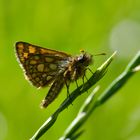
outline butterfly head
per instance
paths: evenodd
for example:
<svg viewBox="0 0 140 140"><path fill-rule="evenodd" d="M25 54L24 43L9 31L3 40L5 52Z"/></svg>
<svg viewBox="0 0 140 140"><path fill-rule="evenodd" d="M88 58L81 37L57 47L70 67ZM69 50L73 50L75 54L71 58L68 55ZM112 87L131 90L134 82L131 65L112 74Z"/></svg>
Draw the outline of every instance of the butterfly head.
<svg viewBox="0 0 140 140"><path fill-rule="evenodd" d="M77 57L77 59L79 63L86 67L87 66L92 63L92 55L87 53L83 50L80 50L81 54Z"/></svg>

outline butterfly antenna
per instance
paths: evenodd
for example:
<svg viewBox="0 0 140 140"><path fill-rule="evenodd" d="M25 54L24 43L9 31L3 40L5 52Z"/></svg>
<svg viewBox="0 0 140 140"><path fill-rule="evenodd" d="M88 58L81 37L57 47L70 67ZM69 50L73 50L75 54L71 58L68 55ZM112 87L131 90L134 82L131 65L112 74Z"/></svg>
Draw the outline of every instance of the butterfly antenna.
<svg viewBox="0 0 140 140"><path fill-rule="evenodd" d="M92 55L94 56L105 55L107 54L105 53L101 53L97 54Z"/></svg>

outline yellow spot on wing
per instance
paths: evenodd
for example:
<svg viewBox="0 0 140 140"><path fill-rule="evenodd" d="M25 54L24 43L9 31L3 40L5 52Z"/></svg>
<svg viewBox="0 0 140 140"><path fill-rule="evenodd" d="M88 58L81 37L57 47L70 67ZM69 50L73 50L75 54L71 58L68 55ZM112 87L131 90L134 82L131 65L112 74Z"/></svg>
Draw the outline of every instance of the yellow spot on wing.
<svg viewBox="0 0 140 140"><path fill-rule="evenodd" d="M38 62L34 60L32 60L31 59L30 64L36 64Z"/></svg>
<svg viewBox="0 0 140 140"><path fill-rule="evenodd" d="M35 72L34 74L33 72L32 77L35 78L36 76Z"/></svg>
<svg viewBox="0 0 140 140"><path fill-rule="evenodd" d="M42 49L40 49L42 54L47 53L48 53L48 50L44 49L40 48Z"/></svg>
<svg viewBox="0 0 140 140"><path fill-rule="evenodd" d="M36 77L36 79L35 79L38 83L40 81L39 77Z"/></svg>
<svg viewBox="0 0 140 140"><path fill-rule="evenodd" d="M29 53L35 53L36 50L33 46L29 46Z"/></svg>
<svg viewBox="0 0 140 140"><path fill-rule="evenodd" d="M49 65L50 69L55 70L57 69L57 65L55 64L51 64Z"/></svg>
<svg viewBox="0 0 140 140"><path fill-rule="evenodd" d="M52 62L54 59L50 57L45 57L45 61L48 62Z"/></svg>
<svg viewBox="0 0 140 140"><path fill-rule="evenodd" d="M44 70L44 64L40 64L37 66L37 70L40 72L43 72Z"/></svg>
<svg viewBox="0 0 140 140"><path fill-rule="evenodd" d="M18 48L23 50L24 47L22 43L19 43L18 46Z"/></svg>
<svg viewBox="0 0 140 140"><path fill-rule="evenodd" d="M47 76L46 80L49 81L52 77L53 76Z"/></svg>
<svg viewBox="0 0 140 140"><path fill-rule="evenodd" d="M24 58L28 58L28 53L25 53L23 54Z"/></svg>
<svg viewBox="0 0 140 140"><path fill-rule="evenodd" d="M46 77L47 75L45 72L42 76L42 77Z"/></svg>

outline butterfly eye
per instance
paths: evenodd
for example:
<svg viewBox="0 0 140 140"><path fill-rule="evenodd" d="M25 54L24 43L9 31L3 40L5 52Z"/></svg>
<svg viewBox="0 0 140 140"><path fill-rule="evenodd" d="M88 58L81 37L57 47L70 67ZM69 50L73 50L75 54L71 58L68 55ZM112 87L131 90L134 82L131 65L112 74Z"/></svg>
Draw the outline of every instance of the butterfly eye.
<svg viewBox="0 0 140 140"><path fill-rule="evenodd" d="M78 60L79 62L83 61L83 57L84 58L82 53L79 57L78 55Z"/></svg>

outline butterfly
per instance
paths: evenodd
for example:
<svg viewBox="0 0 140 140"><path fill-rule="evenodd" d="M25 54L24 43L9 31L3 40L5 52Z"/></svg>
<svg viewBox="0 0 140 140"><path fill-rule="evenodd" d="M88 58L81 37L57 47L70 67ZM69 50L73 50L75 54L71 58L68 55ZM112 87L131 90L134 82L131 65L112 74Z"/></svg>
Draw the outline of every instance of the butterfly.
<svg viewBox="0 0 140 140"><path fill-rule="evenodd" d="M16 54L16 55L21 66L24 72L25 76L26 79L31 82L32 85L38 88L41 88L46 86L51 85L49 90L46 96L42 101L41 106L42 108L46 108L50 103L54 101L54 100L58 95L65 84L68 90L69 88L70 83L75 81L81 77L83 78L87 69L87 68L92 62L92 55L87 53L82 50L80 55L73 56L64 52L53 50L46 48L41 47L24 42L17 42L15 46Z"/></svg>

